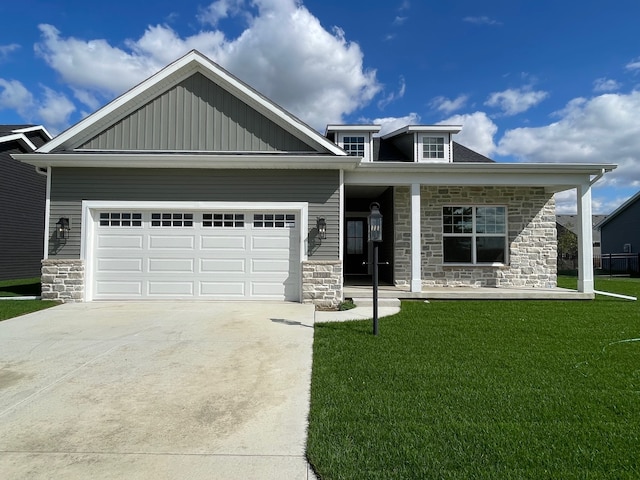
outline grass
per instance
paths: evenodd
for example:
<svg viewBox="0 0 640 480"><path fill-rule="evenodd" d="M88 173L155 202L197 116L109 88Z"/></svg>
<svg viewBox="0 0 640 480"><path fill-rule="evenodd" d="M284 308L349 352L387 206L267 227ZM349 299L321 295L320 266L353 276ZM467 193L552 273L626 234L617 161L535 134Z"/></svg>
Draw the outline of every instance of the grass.
<svg viewBox="0 0 640 480"><path fill-rule="evenodd" d="M600 295L594 302L510 301L404 302L400 314L380 320L380 336L371 336L371 321L317 324L315 330L308 457L321 479L451 479L640 478L640 340L640 304ZM596 289L637 296L640 292L640 280L596 279ZM561 286L575 287L575 279L561 279Z"/></svg>
<svg viewBox="0 0 640 480"><path fill-rule="evenodd" d="M0 321L58 305L60 303L52 301L30 300L2 300L0 303ZM0 297L31 296L39 296L41 292L40 288L40 277L24 279L0 281Z"/></svg>

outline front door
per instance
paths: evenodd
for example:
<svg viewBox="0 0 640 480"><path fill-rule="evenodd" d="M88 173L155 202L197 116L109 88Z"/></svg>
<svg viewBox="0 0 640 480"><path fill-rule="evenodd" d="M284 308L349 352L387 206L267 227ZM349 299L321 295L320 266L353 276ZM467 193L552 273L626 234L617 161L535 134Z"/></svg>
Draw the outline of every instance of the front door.
<svg viewBox="0 0 640 480"><path fill-rule="evenodd" d="M365 275L369 272L367 264L368 260L367 225L367 217L361 217L357 218L346 218L345 253L345 275Z"/></svg>

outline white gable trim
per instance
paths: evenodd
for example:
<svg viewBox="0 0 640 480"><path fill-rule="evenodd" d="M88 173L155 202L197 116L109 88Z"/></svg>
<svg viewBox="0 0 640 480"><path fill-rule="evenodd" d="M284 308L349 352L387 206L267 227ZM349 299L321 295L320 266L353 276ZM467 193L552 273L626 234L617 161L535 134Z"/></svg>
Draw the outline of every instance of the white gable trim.
<svg viewBox="0 0 640 480"><path fill-rule="evenodd" d="M30 151L36 150L36 146L22 133L16 133L0 137L0 143L6 143L10 142L15 141L23 145L22 146Z"/></svg>
<svg viewBox="0 0 640 480"><path fill-rule="evenodd" d="M68 129L39 149L38 153L48 153L86 141L111 124L168 88L196 72L201 73L227 90L302 140L334 155L345 156L345 152L319 133L241 81L197 51L193 50L120 96L105 106Z"/></svg>
<svg viewBox="0 0 640 480"><path fill-rule="evenodd" d="M44 126L40 125L36 126L26 127L13 130L14 133L26 133L40 131L46 136L49 141L53 138L51 135Z"/></svg>

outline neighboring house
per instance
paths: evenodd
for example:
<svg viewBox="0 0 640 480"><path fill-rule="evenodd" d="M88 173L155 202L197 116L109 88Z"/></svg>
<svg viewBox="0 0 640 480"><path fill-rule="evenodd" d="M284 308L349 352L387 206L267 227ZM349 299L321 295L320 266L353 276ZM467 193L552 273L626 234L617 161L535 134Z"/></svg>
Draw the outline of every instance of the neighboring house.
<svg viewBox="0 0 640 480"><path fill-rule="evenodd" d="M0 125L0 212L0 280L27 278L40 276L41 270L41 262L43 254L43 237L45 220L46 172L39 172L32 166L15 160L11 154L32 152L52 138L42 126L24 125Z"/></svg>
<svg viewBox="0 0 640 480"><path fill-rule="evenodd" d="M602 254L640 253L640 192L638 192L614 211L603 221L598 225L601 235Z"/></svg>
<svg viewBox="0 0 640 480"><path fill-rule="evenodd" d="M557 164L495 163L451 140L462 127L449 125L411 125L381 136L377 125L329 125L325 137L199 53L194 50L89 116L33 153L16 155L21 161L50 170L49 204L48 256L43 262L43 297L72 300L200 298L205 299L291 300L332 307L342 300L345 277L368 273L363 263L368 261L367 218L371 202L378 202L384 218L380 260L391 264L381 274L386 280L415 293L425 286L474 286L547 288L556 286L555 192L576 188L581 217L591 218L591 184L615 164ZM581 223L579 247L591 262L592 246L590 221ZM579 291L593 294L593 271L589 268L580 268Z"/></svg>
<svg viewBox="0 0 640 480"><path fill-rule="evenodd" d="M575 215L556 215L556 223L558 243L558 269L563 270L576 269L578 260L578 235L577 237L579 216ZM597 265L601 252L601 237L598 225L606 219L608 215L592 215L592 233L593 247L594 265Z"/></svg>

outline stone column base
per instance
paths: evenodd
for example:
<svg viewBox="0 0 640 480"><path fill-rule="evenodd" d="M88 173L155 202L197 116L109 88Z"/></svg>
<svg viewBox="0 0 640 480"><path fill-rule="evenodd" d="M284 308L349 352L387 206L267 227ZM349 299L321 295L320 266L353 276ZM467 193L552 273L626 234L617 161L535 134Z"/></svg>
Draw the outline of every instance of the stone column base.
<svg viewBox="0 0 640 480"><path fill-rule="evenodd" d="M343 274L342 261L306 261L302 263L302 281L303 303L309 304L310 303L322 308L337 308L339 304L343 301Z"/></svg>
<svg viewBox="0 0 640 480"><path fill-rule="evenodd" d="M42 275L41 279L43 300L54 300L64 302L80 302L84 300L84 274L85 276L84 262L79 259L44 259L42 262Z"/></svg>

